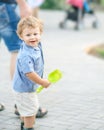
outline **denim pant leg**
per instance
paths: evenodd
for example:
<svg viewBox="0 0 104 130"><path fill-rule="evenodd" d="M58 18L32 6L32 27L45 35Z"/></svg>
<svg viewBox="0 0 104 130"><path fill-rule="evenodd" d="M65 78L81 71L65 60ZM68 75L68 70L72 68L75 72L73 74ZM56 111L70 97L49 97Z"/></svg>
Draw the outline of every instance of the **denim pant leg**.
<svg viewBox="0 0 104 130"><path fill-rule="evenodd" d="M20 49L20 45L22 41L21 41L17 35L16 31L18 22L20 19L20 18L16 12L15 13L15 9L16 5L15 4L11 4L1 3L0 1L0 38L3 38L4 41L6 46L7 47L9 51L16 51Z"/></svg>

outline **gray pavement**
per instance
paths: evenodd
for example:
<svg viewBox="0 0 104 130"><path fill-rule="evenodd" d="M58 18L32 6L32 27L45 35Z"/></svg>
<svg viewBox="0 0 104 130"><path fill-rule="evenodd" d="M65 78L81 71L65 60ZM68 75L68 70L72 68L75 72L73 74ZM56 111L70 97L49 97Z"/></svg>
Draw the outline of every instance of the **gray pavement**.
<svg viewBox="0 0 104 130"><path fill-rule="evenodd" d="M41 106L47 108L49 112L47 116L41 119L36 119L35 130L104 130L104 71L104 61L95 57L87 55L85 52L85 48L91 45L99 44L104 42L104 27L103 23L104 19L104 13L98 11L97 15L100 21L101 25L100 29L93 29L91 26L92 18L85 18L85 29L81 31L77 31L73 30L73 23L69 22L67 28L62 30L58 26L59 22L64 18L64 12L56 11L40 11L40 17L43 19L45 27L44 28L44 33L42 36L43 45L45 60L45 78L49 72L57 68L61 70L63 74L63 78L57 83L53 85L49 88L42 91L39 95L40 102ZM12 92L12 88L11 81L9 75L9 65L10 55L2 41L0 44L0 102L3 102L5 106L5 110L0 113L0 130L20 130L20 120L14 113L14 101Z"/></svg>

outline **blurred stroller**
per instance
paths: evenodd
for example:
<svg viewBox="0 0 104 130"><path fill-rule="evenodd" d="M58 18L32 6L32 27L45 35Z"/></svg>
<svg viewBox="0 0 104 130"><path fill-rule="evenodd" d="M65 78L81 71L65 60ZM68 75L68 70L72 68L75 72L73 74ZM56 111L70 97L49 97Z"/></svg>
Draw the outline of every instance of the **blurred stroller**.
<svg viewBox="0 0 104 130"><path fill-rule="evenodd" d="M62 22L59 23L60 28L65 28L66 26L67 19L68 20L72 20L70 21L76 22L75 29L80 30L84 28L84 24L83 21L85 14L88 14L94 16L94 20L92 24L93 29L94 28L98 28L99 27L99 23L97 18L94 12L95 11L91 9L89 5L89 3L92 1L90 0L67 0L67 4L71 5L71 9L70 9L66 11L67 14L65 18Z"/></svg>

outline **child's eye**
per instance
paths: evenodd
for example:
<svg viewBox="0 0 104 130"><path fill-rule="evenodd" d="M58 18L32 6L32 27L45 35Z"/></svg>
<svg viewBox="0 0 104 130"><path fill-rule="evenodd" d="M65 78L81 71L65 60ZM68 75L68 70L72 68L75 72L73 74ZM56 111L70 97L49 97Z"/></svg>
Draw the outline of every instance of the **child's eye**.
<svg viewBox="0 0 104 130"><path fill-rule="evenodd" d="M28 36L30 36L30 34L25 35Z"/></svg>
<svg viewBox="0 0 104 130"><path fill-rule="evenodd" d="M35 37L38 33L34 33Z"/></svg>

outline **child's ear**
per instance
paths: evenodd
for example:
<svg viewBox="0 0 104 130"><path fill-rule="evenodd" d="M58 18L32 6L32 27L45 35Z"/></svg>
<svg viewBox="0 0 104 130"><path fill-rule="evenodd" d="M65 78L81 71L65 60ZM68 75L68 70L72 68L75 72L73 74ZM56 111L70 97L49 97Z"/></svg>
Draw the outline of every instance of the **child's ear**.
<svg viewBox="0 0 104 130"><path fill-rule="evenodd" d="M23 40L22 36L19 35L19 37L22 41Z"/></svg>
<svg viewBox="0 0 104 130"><path fill-rule="evenodd" d="M22 34L20 35L19 36L18 32L16 32L18 36L22 41L23 39L22 38Z"/></svg>

